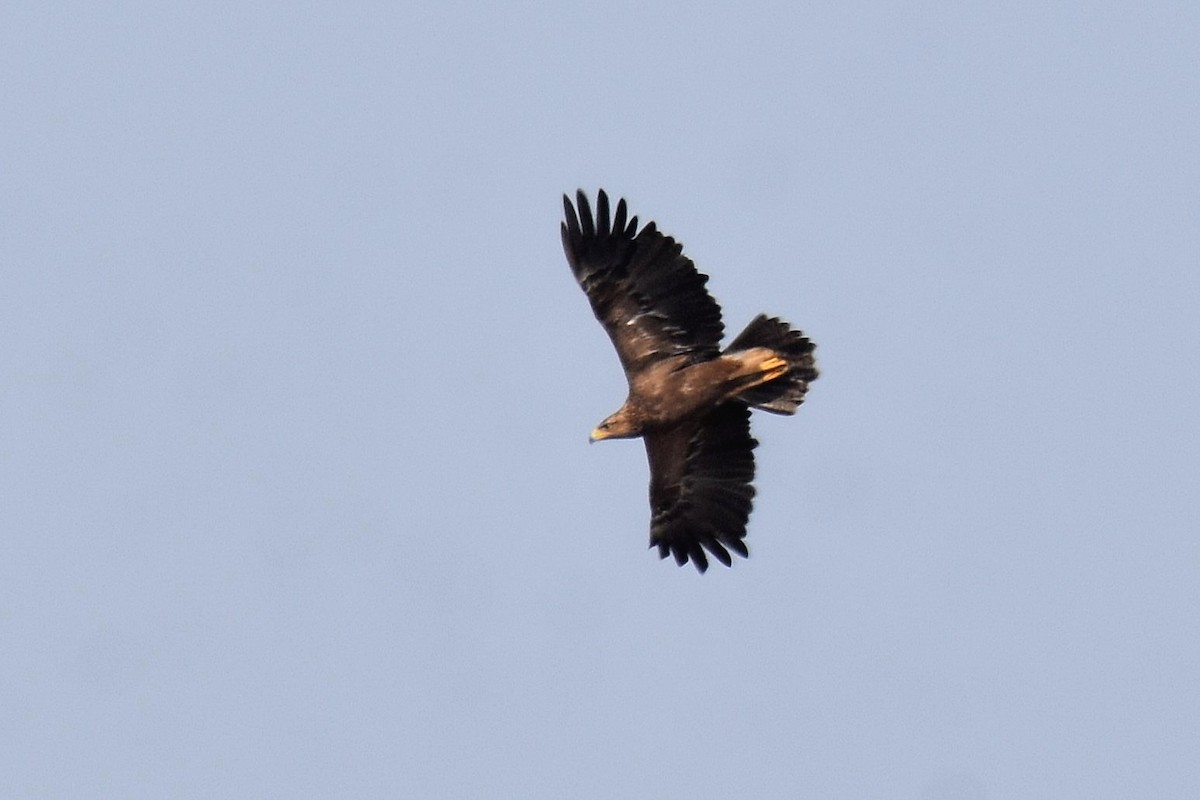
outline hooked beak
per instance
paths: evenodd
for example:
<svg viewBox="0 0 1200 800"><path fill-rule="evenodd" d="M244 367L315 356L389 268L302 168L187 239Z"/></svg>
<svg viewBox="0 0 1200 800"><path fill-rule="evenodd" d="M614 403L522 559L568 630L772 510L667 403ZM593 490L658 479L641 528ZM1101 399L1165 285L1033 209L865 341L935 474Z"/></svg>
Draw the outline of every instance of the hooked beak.
<svg viewBox="0 0 1200 800"><path fill-rule="evenodd" d="M589 444L609 438L609 434L599 428L595 428L589 436Z"/></svg>

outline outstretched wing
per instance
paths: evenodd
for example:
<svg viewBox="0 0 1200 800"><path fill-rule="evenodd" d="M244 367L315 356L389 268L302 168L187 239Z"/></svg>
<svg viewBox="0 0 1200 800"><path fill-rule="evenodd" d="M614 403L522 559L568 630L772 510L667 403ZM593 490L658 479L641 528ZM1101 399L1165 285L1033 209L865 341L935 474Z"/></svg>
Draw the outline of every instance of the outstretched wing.
<svg viewBox="0 0 1200 800"><path fill-rule="evenodd" d="M609 199L603 189L597 195L597 212L594 219L587 197L581 190L577 194L578 213L564 194L565 219L561 227L564 250L575 277L587 295L594 312L610 336L628 377L659 359L686 354L693 362L717 358L723 327L720 308L705 288L708 277L698 272L675 240L659 232L651 221L638 233L636 216L628 220L625 200L618 201L615 218L610 219Z"/></svg>
<svg viewBox="0 0 1200 800"><path fill-rule="evenodd" d="M748 407L738 401L719 406L697 422L671 430L647 432L644 436L651 471L650 502L652 511L650 545L658 548L661 559L671 554L680 566L690 561L703 573L709 564L705 551L727 566L731 564L730 550L746 558L749 554L744 539L754 493L754 449L758 444L750 433Z"/></svg>

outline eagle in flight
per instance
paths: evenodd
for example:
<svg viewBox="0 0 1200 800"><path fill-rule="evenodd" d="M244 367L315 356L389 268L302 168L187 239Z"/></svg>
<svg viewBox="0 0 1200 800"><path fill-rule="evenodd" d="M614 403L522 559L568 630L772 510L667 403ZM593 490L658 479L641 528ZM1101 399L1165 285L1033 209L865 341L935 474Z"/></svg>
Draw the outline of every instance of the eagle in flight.
<svg viewBox="0 0 1200 800"><path fill-rule="evenodd" d="M583 191L578 192L575 206L564 194L565 219L560 228L566 257L596 316L612 339L630 388L624 405L593 429L590 440L642 437L650 468L650 543L664 559L669 553L680 566L691 561L700 572L706 571L710 555L729 567L732 552L747 558L746 525L752 508L755 440L750 433L750 408L786 415L794 414L817 373L811 340L779 319L759 315L723 349L719 345L724 331L720 307L706 290L707 276L698 272L677 241L659 232L652 221L638 230L637 216L630 218L623 198L611 215L608 195L598 192L595 216Z"/></svg>

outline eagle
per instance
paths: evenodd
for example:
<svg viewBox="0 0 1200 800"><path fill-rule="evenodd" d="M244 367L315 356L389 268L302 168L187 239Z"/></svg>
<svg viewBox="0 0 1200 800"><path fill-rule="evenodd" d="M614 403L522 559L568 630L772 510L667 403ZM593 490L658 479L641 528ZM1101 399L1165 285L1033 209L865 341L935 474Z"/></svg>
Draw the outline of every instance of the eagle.
<svg viewBox="0 0 1200 800"><path fill-rule="evenodd" d="M594 216L587 195L580 189L574 206L566 194L561 235L566 258L594 313L612 340L629 386L625 403L591 432L590 441L642 437L649 461L650 544L664 560L669 553L680 566L690 562L703 574L711 557L730 567L733 553L748 558L745 534L754 496L754 440L750 431L750 409L793 415L818 375L811 340L779 319L760 314L722 350L723 323L720 307L706 289L707 278L682 251L682 245L649 222L639 230L637 216L629 217L625 200L619 200L613 215L606 192L599 190Z"/></svg>

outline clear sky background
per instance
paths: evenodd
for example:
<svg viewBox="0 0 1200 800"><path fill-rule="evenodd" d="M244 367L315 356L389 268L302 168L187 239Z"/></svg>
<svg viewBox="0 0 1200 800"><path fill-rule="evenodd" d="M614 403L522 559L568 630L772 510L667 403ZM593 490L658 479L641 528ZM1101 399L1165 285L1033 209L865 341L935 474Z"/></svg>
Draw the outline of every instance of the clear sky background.
<svg viewBox="0 0 1200 800"><path fill-rule="evenodd" d="M1200 321L1200 13L1194 3L696 3L4 4L0 26L0 797L185 797L1158 799L1200 797ZM737 331L759 310L783 315L815 338L823 372L796 418L757 416L760 494L750 528L751 559L701 576L647 551L646 461L640 442L587 445L587 432L624 399L622 371L560 253L561 193L602 186L684 243Z"/></svg>

